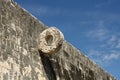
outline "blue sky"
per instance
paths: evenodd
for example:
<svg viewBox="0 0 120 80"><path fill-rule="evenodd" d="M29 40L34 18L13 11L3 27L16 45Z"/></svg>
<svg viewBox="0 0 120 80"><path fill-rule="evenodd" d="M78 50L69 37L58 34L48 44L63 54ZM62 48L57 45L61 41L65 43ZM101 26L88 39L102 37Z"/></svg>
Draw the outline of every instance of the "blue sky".
<svg viewBox="0 0 120 80"><path fill-rule="evenodd" d="M30 0L15 0L16 2L32 14L36 17L46 25L50 27L51 26L55 26L60 29L63 33L65 37L65 39L77 48L86 55L93 60L108 72L118 79L119 80L120 80L120 0L58 0Z"/></svg>

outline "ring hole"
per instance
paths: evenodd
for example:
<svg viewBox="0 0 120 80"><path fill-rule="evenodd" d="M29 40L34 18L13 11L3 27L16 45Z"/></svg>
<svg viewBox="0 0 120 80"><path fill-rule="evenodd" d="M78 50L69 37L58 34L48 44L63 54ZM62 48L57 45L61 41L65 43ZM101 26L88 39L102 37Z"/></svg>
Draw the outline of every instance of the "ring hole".
<svg viewBox="0 0 120 80"><path fill-rule="evenodd" d="M52 35L47 35L45 38L46 41L48 45L49 47L53 41L53 36Z"/></svg>

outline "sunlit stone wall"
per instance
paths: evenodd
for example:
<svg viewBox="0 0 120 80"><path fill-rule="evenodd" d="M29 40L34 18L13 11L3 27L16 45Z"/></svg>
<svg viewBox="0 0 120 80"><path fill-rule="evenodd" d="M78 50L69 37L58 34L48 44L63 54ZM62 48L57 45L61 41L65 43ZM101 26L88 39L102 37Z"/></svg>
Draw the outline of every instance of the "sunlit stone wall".
<svg viewBox="0 0 120 80"><path fill-rule="evenodd" d="M0 0L0 80L115 80L114 78L89 59L89 58L82 54L81 52L71 45L64 40L60 50L54 54L46 55L42 52L38 50L38 39L41 32L47 28L44 24L39 21L29 13L17 5L17 4L10 0Z"/></svg>

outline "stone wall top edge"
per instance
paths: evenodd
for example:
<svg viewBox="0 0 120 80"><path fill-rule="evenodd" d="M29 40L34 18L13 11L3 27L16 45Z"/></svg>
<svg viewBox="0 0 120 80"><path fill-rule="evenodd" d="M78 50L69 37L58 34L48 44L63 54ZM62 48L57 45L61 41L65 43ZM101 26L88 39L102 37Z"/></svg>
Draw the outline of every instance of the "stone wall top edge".
<svg viewBox="0 0 120 80"><path fill-rule="evenodd" d="M87 67L91 68L89 67L93 66L91 67L96 68L98 69L99 68L109 75L106 71L105 71L99 66L85 55L82 54L84 53L79 52L81 51L76 48L71 44L65 40L63 44L63 46L65 46L69 48L72 48L74 50L74 54L70 53L70 55L72 55L76 56L77 54L77 59L83 59L84 57L84 60L90 62L86 65L92 65ZM24 8L20 8L22 7L15 2L12 1L14 0L0 0L3 1L6 3L10 3L10 5L13 5L17 8L19 8L25 12L30 16L31 16L33 20L35 20L44 27L47 28L49 28L47 26L35 17L26 10ZM64 51L69 52L68 50L63 49ZM81 60L81 62L82 62L82 61Z"/></svg>
<svg viewBox="0 0 120 80"><path fill-rule="evenodd" d="M74 53L68 53L71 55L75 58L77 58L79 61L81 63L88 67L90 69L97 73L97 70L99 70L108 75L109 77L110 75L113 79L113 76L101 67L97 64L95 63L97 62L92 61L94 60L89 59L89 57L83 53L78 49L75 47L70 43L66 41L64 41L63 46L65 46L69 48L69 49L65 50L65 48L62 49L67 52L70 52L68 51L70 48L74 49ZM84 63L87 62L87 64ZM84 60L81 60L82 59Z"/></svg>

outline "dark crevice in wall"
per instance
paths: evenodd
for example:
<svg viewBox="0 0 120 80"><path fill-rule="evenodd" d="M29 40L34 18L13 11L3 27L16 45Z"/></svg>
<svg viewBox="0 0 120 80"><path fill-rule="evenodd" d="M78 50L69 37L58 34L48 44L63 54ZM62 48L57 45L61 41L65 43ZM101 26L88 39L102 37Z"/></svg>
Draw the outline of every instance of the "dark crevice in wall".
<svg viewBox="0 0 120 80"><path fill-rule="evenodd" d="M51 63L49 59L49 57L45 56L44 53L43 53L39 51L39 52L43 66L49 80L57 80L56 77L56 76Z"/></svg>

